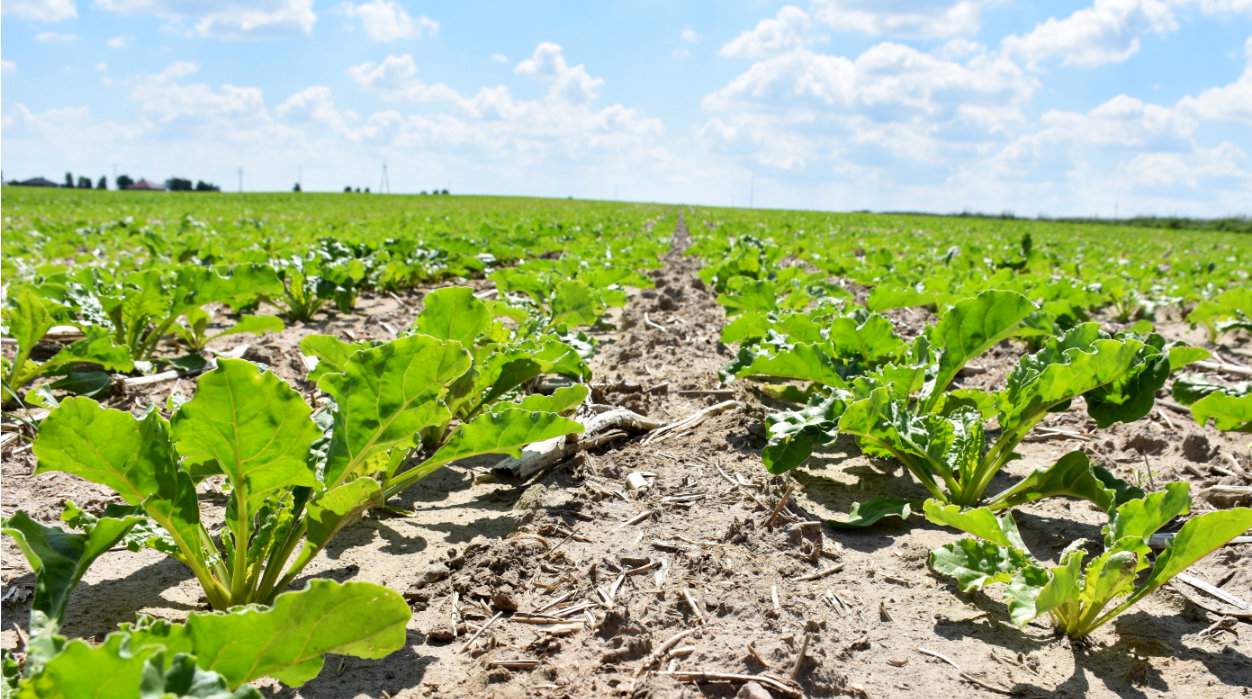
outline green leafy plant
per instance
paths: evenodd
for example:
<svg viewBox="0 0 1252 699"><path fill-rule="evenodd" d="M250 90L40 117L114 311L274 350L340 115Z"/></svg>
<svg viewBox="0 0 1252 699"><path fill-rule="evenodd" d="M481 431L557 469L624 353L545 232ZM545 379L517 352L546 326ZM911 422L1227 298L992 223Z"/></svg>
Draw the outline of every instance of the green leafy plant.
<svg viewBox="0 0 1252 699"><path fill-rule="evenodd" d="M43 298L31 289L22 289L16 294L12 305L4 311L5 334L16 339L16 352L12 360L5 359L3 363L3 403L6 407L19 401L25 388L39 378L63 375L72 376L81 383L86 379L97 379L92 385L98 387L111 385L112 379L105 370L130 371L133 367L131 356L125 347L115 344L106 330L88 327L83 338L66 345L45 361L37 362L31 358L32 350L55 324L56 304ZM93 368L86 371L81 369L85 365Z"/></svg>
<svg viewBox="0 0 1252 699"><path fill-rule="evenodd" d="M195 697L201 699L259 699L262 695L248 683L270 676L290 686L300 686L320 674L327 653L376 660L404 647L411 611L401 595L372 583L312 580L307 588L278 595L271 607L244 606L227 612L192 612L183 623L142 617L134 624L123 624L98 644L58 635L58 625L37 612L32 617L30 641L21 657L5 652L4 696L27 697L119 697Z"/></svg>
<svg viewBox="0 0 1252 699"><path fill-rule="evenodd" d="M1103 551L1091 558L1085 540L1074 541L1061 552L1056 566L1035 560L1024 544L1010 513L998 516L989 508L967 509L929 499L924 506L927 517L936 524L954 527L973 535L935 549L930 553L930 565L936 573L953 578L962 590L970 591L994 584L1007 584L1006 595L1010 616L1015 624L1023 625L1047 613L1058 630L1073 638L1082 638L1107 623L1215 549L1252 527L1252 507L1221 510L1192 517L1171 537L1165 548L1154 556L1150 545L1152 536L1173 519L1189 512L1191 501L1186 483L1169 483L1165 489L1124 502L1111 512L1109 522L1103 529Z"/></svg>
<svg viewBox="0 0 1252 699"><path fill-rule="evenodd" d="M1106 336L1095 323L1081 324L1021 360L999 390L947 389L966 363L1009 335L1034 309L1027 299L1011 292L986 291L951 308L929 332L917 338L901 360L842 381L845 385L816 395L803 410L784 413L767 420L770 440L762 455L771 472L784 472L804 462L815 447L844 434L856 437L866 453L898 459L934 499L967 507L981 503L995 476L1017 455L1015 448L1049 412L1066 409L1075 398L1083 397L1089 415L1100 427L1139 419L1153 407L1154 395L1172 371L1208 353L1185 347L1167 348L1161 337ZM1108 473L1073 460L1061 460L988 501L997 510L1027 499L1055 495L1092 499L1114 479ZM905 517L911 510L910 501L898 498L882 498L858 505L845 525L865 526L889 515ZM992 417L999 429L994 438L985 423Z"/></svg>
<svg viewBox="0 0 1252 699"><path fill-rule="evenodd" d="M277 377L243 360L223 359L199 380L195 397L180 406L168 422L153 411L141 420L84 398L67 399L46 418L36 440L37 471L61 470L114 489L130 509L146 518L142 543L175 556L193 571L213 608L267 601L290 584L343 526L446 464L485 453L518 455L524 445L580 431L582 425L558 414L572 410L587 396L581 384L550 396L531 396L514 403L522 384L554 367L583 366L573 350L523 343L496 351L494 342L477 340L499 329L490 316L463 311L478 299L447 289L419 318L419 327L448 337L416 334L376 346L356 347L321 338L312 343L339 352L325 355L318 385L336 401L332 426L325 437L300 396ZM197 484L210 477L223 477L229 493L223 526L212 532L204 525L197 500Z"/></svg>

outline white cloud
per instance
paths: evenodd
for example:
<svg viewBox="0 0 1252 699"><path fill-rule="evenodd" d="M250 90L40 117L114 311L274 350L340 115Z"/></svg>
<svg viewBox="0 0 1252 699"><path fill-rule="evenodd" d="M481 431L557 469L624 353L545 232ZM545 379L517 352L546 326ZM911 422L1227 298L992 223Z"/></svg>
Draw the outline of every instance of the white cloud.
<svg viewBox="0 0 1252 699"><path fill-rule="evenodd" d="M878 36L905 38L922 38L945 37L974 33L979 29L981 8L991 2L987 0L961 0L956 2L932 0L897 0L890 2L881 2L874 0L815 0L814 13L818 21L834 29Z"/></svg>
<svg viewBox="0 0 1252 699"><path fill-rule="evenodd" d="M132 40L132 37L127 35L119 35L107 39L105 43L108 48L115 49L122 49L127 48Z"/></svg>
<svg viewBox="0 0 1252 699"><path fill-rule="evenodd" d="M683 42L694 44L700 42L702 38L698 32L692 28L686 26L680 33L680 37Z"/></svg>
<svg viewBox="0 0 1252 699"><path fill-rule="evenodd" d="M1164 34L1177 30L1178 26L1170 1L1164 0L1095 0L1091 7L1079 10L1063 19L1050 18L1025 34L1005 37L1003 47L1008 54L1020 58L1033 67L1045 61L1059 58L1063 65L1089 67L1125 61L1140 50L1142 36L1149 33Z"/></svg>
<svg viewBox="0 0 1252 699"><path fill-rule="evenodd" d="M1174 193L1179 189L1196 190L1217 181L1225 180L1252 185L1252 177L1248 169L1248 156L1242 149L1232 143L1224 141L1211 148L1199 148L1187 153L1156 152L1139 154L1117 167L1117 178L1140 188Z"/></svg>
<svg viewBox="0 0 1252 699"><path fill-rule="evenodd" d="M198 122L214 122L220 125L234 124L233 128L243 131L271 121L261 91L258 87L225 84L215 87L202 83L186 83L181 80L194 75L200 68L191 62L175 62L159 73L141 78L131 91L131 97L140 107L143 114L155 124L162 125L179 120Z"/></svg>
<svg viewBox="0 0 1252 699"><path fill-rule="evenodd" d="M6 73L11 73L16 71L17 67L15 62L11 60L7 59L3 59L0 62L0 72Z"/></svg>
<svg viewBox="0 0 1252 699"><path fill-rule="evenodd" d="M947 60L902 44L882 43L872 47L854 59L802 49L788 52L755 63L725 86L705 98L705 108L734 110L753 105L769 108L779 102L868 110L884 115L884 109L901 109L913 113L935 114L950 109L961 103L1015 104L1023 102L1034 94L1039 84L1011 61L1002 58L978 56L966 62Z"/></svg>
<svg viewBox="0 0 1252 699"><path fill-rule="evenodd" d="M10 14L20 18L44 22L56 22L76 18L77 14L74 0L6 0L2 6L4 14Z"/></svg>
<svg viewBox="0 0 1252 699"><path fill-rule="evenodd" d="M511 62L507 55L500 53L493 53L490 57L491 61L496 63L507 64Z"/></svg>
<svg viewBox="0 0 1252 699"><path fill-rule="evenodd" d="M49 32L43 32L35 36L36 41L43 43L68 43L76 41L80 38L77 34Z"/></svg>
<svg viewBox="0 0 1252 699"><path fill-rule="evenodd" d="M787 5L780 9L775 17L762 20L751 30L744 32L723 46L720 50L721 56L737 58L755 58L811 45L815 40L812 31L812 21L805 11L793 5Z"/></svg>
<svg viewBox="0 0 1252 699"><path fill-rule="evenodd" d="M376 42L386 43L404 39L418 40L436 36L439 29L439 23L425 16L411 17L403 7L391 0L372 0L364 3L356 4L349 3L344 6L344 10L349 17L359 18L367 35Z"/></svg>
<svg viewBox="0 0 1252 699"><path fill-rule="evenodd" d="M267 38L311 34L317 18L312 0L259 0L252 2L229 0L208 3L197 0L96 0L96 4L105 10L124 15L152 15L164 19L171 30L209 38L230 40Z"/></svg>
<svg viewBox="0 0 1252 699"><path fill-rule="evenodd" d="M590 76L585 66L581 64L574 66L568 65L560 45L549 42L543 42L538 45L530 57L518 63L514 70L516 74L536 79L549 85L549 97L574 101L587 101L595 99L598 95L598 90L604 83L603 79Z"/></svg>

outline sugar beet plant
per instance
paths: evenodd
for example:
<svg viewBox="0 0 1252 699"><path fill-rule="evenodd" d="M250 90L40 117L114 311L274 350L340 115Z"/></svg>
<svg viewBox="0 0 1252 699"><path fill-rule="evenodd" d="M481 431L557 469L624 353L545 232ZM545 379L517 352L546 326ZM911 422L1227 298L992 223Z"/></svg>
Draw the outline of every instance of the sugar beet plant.
<svg viewBox="0 0 1252 699"><path fill-rule="evenodd" d="M133 623L123 624L97 644L60 635L57 624L37 611L32 614L31 637L23 657L4 652L3 696L8 697L143 697L219 699L259 699L263 695L249 683L267 676L296 687L319 675L326 653L379 659L403 647L411 611L401 595L371 583L313 580L306 589L279 594L272 607L247 606L226 612L192 612L184 622L174 622L144 617Z"/></svg>
<svg viewBox="0 0 1252 699"><path fill-rule="evenodd" d="M225 359L199 379L195 396L177 409L168 421L154 410L141 419L81 397L65 399L43 422L34 446L39 471L64 471L113 489L126 505L112 508L71 546L35 546L31 541L68 536L61 532L30 529L20 513L5 524L10 533L26 529L24 550L40 579L38 584L55 615L91 560L118 540L166 552L189 566L216 610L249 603L269 603L296 578L343 526L449 462L484 454L517 454L524 445L582 430L581 424L561 416L585 399L586 388L579 383L550 395L525 395L525 385L546 372L584 379L587 367L573 349L550 337L515 337L468 288L448 288L429 296L414 333L377 345L354 345L323 336L305 338L322 360L316 373L318 385L334 402L332 425L324 433L300 395L275 375L245 361ZM211 529L201 517L197 486L214 477L223 478L229 497L221 525Z"/></svg>
<svg viewBox="0 0 1252 699"><path fill-rule="evenodd" d="M1155 393L1173 370L1208 354L1192 347L1168 347L1160 336L1108 336L1094 323L1080 324L1023 358L997 391L950 387L966 364L1009 336L1036 309L1030 301L1015 292L987 291L950 307L935 325L904 348L881 319L875 315L843 332L837 322L822 342L792 342L788 347L752 348L756 355L737 373L807 380L820 386L809 391L806 406L767 417L769 440L762 457L770 472L783 473L805 462L814 450L844 434L855 437L868 454L896 458L937 501L968 507L983 503L997 510L1050 495L1089 499L1106 509L1109 487L1117 498L1134 492L1082 457L1065 458L987 500L986 493L996 475L1016 456L1015 448L1048 413L1066 409L1074 399L1083 398L1089 416L1101 427L1142 418L1152 407ZM878 498L858 505L845 525L865 526L889 515L908 517L913 504L902 498ZM998 433L987 425L994 418Z"/></svg>
<svg viewBox="0 0 1252 699"><path fill-rule="evenodd" d="M1150 544L1154 534L1176 517L1187 514L1191 501L1186 483L1170 483L1162 490L1124 502L1112 511L1103 532L1103 550L1092 557L1087 540L1075 540L1062 551L1056 566L1037 560L1024 545L1011 513L998 516L986 507L965 510L930 499L924 505L927 517L936 524L954 527L973 535L933 550L929 562L935 572L953 578L962 590L976 590L992 584L1007 584L1006 595L1011 621L1021 625L1048 614L1058 630L1073 638L1082 638L1118 616L1191 565L1252 527L1252 508L1236 508L1206 513L1189 519L1154 557Z"/></svg>

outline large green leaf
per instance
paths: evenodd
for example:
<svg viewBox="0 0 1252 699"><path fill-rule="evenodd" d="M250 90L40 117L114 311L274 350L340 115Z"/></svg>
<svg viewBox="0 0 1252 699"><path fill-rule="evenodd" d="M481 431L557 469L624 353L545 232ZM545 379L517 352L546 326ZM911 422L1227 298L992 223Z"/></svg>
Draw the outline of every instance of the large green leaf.
<svg viewBox="0 0 1252 699"><path fill-rule="evenodd" d="M1156 589L1197 561L1252 528L1252 508L1232 508L1198 515L1188 520L1172 539L1167 547L1158 555L1150 572L1135 595L1136 600Z"/></svg>
<svg viewBox="0 0 1252 699"><path fill-rule="evenodd" d="M533 394L525 397L517 404L520 408L534 411L558 413L566 413L580 406L589 394L589 390L586 384L580 383L558 388L550 395Z"/></svg>
<svg viewBox="0 0 1252 699"><path fill-rule="evenodd" d="M473 346L477 338L486 333L494 325L492 314L484 302L475 297L473 289L466 287L448 287L433 291L424 298L424 306L414 325L415 331L442 339L458 341L468 348Z"/></svg>
<svg viewBox="0 0 1252 699"><path fill-rule="evenodd" d="M270 608L240 607L227 612L191 614L185 623L147 630L137 629L131 635L131 647L139 650L156 644L169 652L195 655L198 667L220 673L232 688L263 677L272 677L296 687L319 675L325 654L332 653L370 659L381 658L403 647L411 611L401 595L378 585L362 582L343 583L313 579L305 589L279 594Z"/></svg>
<svg viewBox="0 0 1252 699"><path fill-rule="evenodd" d="M829 354L821 347L808 343L799 343L790 348L770 353L757 352L748 365L736 371L738 377L761 376L808 381L834 387L846 387L845 379L839 374Z"/></svg>
<svg viewBox="0 0 1252 699"><path fill-rule="evenodd" d="M1006 515L1003 521L994 514L991 509L984 507L965 509L953 504L946 504L934 499L929 499L922 505L928 520L935 524L954 527L1000 546L1023 548L1014 520Z"/></svg>
<svg viewBox="0 0 1252 699"><path fill-rule="evenodd" d="M930 336L936 347L941 349L937 374L931 396L936 397L943 391L966 363L1010 336L1023 320L1036 309L1029 299L1015 292L987 290L970 299L959 302L947 311L933 328Z"/></svg>
<svg viewBox="0 0 1252 699"><path fill-rule="evenodd" d="M323 375L334 373L342 373L346 368L354 352L373 346L368 342L347 342L333 336L315 334L306 336L300 341L300 349L303 354L317 359L317 365L309 374L307 379L312 382L318 382Z"/></svg>
<svg viewBox="0 0 1252 699"><path fill-rule="evenodd" d="M47 661L41 672L21 682L18 696L23 698L56 699L92 699L108 697L129 698L138 696L149 658L160 653L160 648L131 649L127 645L127 637L122 634L111 634L102 645L92 645L81 639L75 639L65 643L61 651Z"/></svg>
<svg viewBox="0 0 1252 699"><path fill-rule="evenodd" d="M32 375L24 370L31 351L54 324L51 309L51 304L29 288L24 288L15 293L13 302L4 315L5 333L16 340L17 350L12 362L11 374L4 377L5 382L16 386L26 382L25 378L15 383L14 377L20 378Z"/></svg>
<svg viewBox="0 0 1252 699"><path fill-rule="evenodd" d="M343 475L358 471L370 460L394 449L407 449L415 444L419 432L426 427L444 423L451 418L448 409L440 402L451 384L470 368L471 356L458 342L441 340L425 334L396 339L381 346L353 353L342 373L326 374L318 386L335 398L337 406L331 446L323 479L328 486L338 483Z"/></svg>
<svg viewBox="0 0 1252 699"><path fill-rule="evenodd" d="M321 434L310 417L311 411L300 395L277 376L243 360L221 359L218 368L201 376L195 398L181 406L171 421L177 450L192 464L212 464L229 478L234 488L247 493L249 512L269 493L280 488L317 485L316 476L307 462L308 451Z"/></svg>
<svg viewBox="0 0 1252 699"><path fill-rule="evenodd" d="M1176 517L1187 513L1190 508L1189 486L1183 482L1171 482L1162 490L1151 493L1141 498L1129 501L1119 506L1104 531L1105 545L1111 548L1129 538L1138 542L1132 545L1145 551L1150 536Z"/></svg>
<svg viewBox="0 0 1252 699"><path fill-rule="evenodd" d="M106 330L93 327L86 330L85 337L64 347L38 369L38 373L45 376L62 373L77 364L91 364L113 371L127 372L133 370L133 361L127 348L114 343L112 338Z"/></svg>
<svg viewBox="0 0 1252 699"><path fill-rule="evenodd" d="M170 456L168 443L144 434L144 425L128 413L103 407L91 398L66 398L42 423L33 448L38 461L36 472L63 471L111 488L128 504L138 505L158 491L158 473L169 469ZM153 415L143 422L162 422L159 416Z"/></svg>
<svg viewBox="0 0 1252 699"><path fill-rule="evenodd" d="M1068 453L1051 466L1036 470L1008 489L998 494L987 503L994 509L1007 509L1048 497L1065 497L1086 500L1107 512L1115 505L1127 499L1142 496L1143 492L1118 480L1108 472L1093 465L1085 452L1079 450Z"/></svg>
<svg viewBox="0 0 1252 699"><path fill-rule="evenodd" d="M144 519L137 515L118 518L104 517L95 521L85 533L71 533L54 526L43 525L30 518L26 513L20 511L2 521L3 533L13 538L23 553L36 576L36 585L33 608L42 612L56 622L62 618L71 593L91 564L112 547L136 524Z"/></svg>
<svg viewBox="0 0 1252 699"><path fill-rule="evenodd" d="M261 335L281 332L285 327L282 319L274 315L242 315L236 323L218 332L208 336L207 341L235 334L246 334Z"/></svg>

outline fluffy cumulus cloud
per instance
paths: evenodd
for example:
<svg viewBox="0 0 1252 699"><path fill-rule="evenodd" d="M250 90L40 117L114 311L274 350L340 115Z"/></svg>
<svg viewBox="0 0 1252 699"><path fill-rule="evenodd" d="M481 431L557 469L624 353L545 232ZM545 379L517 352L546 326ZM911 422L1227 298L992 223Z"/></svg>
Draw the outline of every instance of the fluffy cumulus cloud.
<svg viewBox="0 0 1252 699"><path fill-rule="evenodd" d="M805 47L815 42L817 38L813 32L813 24L809 14L799 7L788 5L780 9L775 17L762 20L752 29L742 33L723 46L719 52L722 56L734 58L758 58L782 51Z"/></svg>
<svg viewBox="0 0 1252 699"><path fill-rule="evenodd" d="M179 32L191 33L208 38L234 40L310 35L317 19L312 0L257 0L253 2L234 0L207 3L196 0L96 0L96 4L106 10L123 15L150 15L165 19L169 29Z"/></svg>
<svg viewBox="0 0 1252 699"><path fill-rule="evenodd" d="M562 47L552 42L543 42L537 46L530 57L518 63L514 72L518 75L533 78L549 86L549 96L561 100L587 101L597 98L600 87L604 84L603 79L590 76L584 64L570 66L565 59Z"/></svg>
<svg viewBox="0 0 1252 699"><path fill-rule="evenodd" d="M41 22L57 22L77 18L77 12L74 0L7 0L2 5L3 13L16 17Z"/></svg>
<svg viewBox="0 0 1252 699"><path fill-rule="evenodd" d="M344 6L344 12L350 17L359 19L362 27L367 35L375 42L388 43L401 40L419 40L437 35L439 28L438 22L426 16L413 17L399 4L390 0L372 0L368 2L356 4L349 3Z"/></svg>
<svg viewBox="0 0 1252 699"><path fill-rule="evenodd" d="M1081 9L1064 18L1050 18L1025 34L1006 37L1003 43L1007 53L1018 57L1034 67L1047 60L1059 60L1063 65L1092 67L1126 60L1139 51L1143 34L1163 34L1176 31L1179 26L1171 3L1165 0L1096 0L1091 7Z"/></svg>
<svg viewBox="0 0 1252 699"><path fill-rule="evenodd" d="M823 196L832 206L952 210L966 207L1066 213L1104 212L1116 201L1126 210L1204 213L1195 209L1197 198L1245 213L1252 180L1245 129L1252 125L1252 37L1245 48L1249 64L1232 82L1195 90L1175 101L1161 102L1125 94L1110 96L1086 110L1048 108L1042 90L1052 71L1081 71L1128 59L1141 49L1143 36L1178 32L1182 22L1203 14L1230 18L1250 9L1248 0L1094 0L1090 6L1050 19L989 46L976 40L981 11L992 2L868 3L817 0L809 9L789 5L731 40L720 51L724 57L750 62L736 75L703 97L704 122L695 130L705 148L789 185L797 196L782 203L802 206L804 197ZM842 31L880 39L856 54L826 49ZM897 37L926 38L925 43Z"/></svg>

